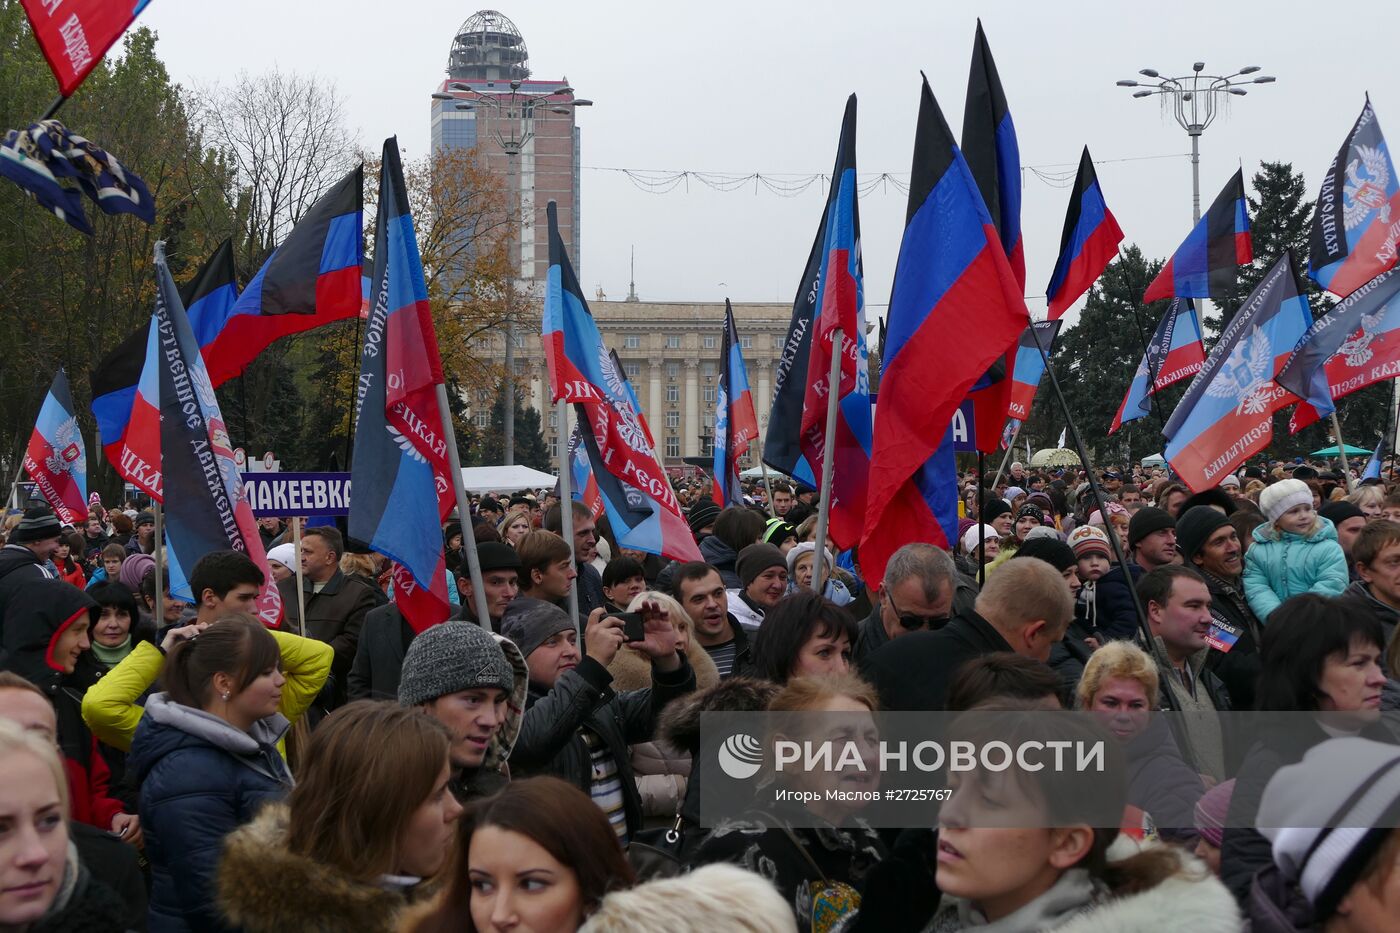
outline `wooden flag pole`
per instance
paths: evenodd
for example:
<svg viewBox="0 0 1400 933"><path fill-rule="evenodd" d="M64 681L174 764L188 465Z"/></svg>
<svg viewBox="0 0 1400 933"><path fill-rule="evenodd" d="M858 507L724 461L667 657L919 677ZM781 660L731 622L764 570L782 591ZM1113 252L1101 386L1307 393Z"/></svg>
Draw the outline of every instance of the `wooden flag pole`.
<svg viewBox="0 0 1400 933"><path fill-rule="evenodd" d="M823 446L822 473L820 484L818 518L815 530L816 551L813 560L813 589L819 595L823 593L825 566L826 538L834 477L834 449L839 397L839 386L841 367L841 357L844 335L842 329L838 327L833 331L831 365L828 384L828 398Z"/></svg>
<svg viewBox="0 0 1400 933"><path fill-rule="evenodd" d="M558 445L559 459L559 473L561 534L569 549L571 566L575 559L574 549L572 483L567 444L562 442ZM567 600L568 611L575 626L578 651L584 652L583 625L579 618L577 578L571 582ZM560 441L567 435L568 415L568 403L561 399L557 404L557 416Z"/></svg>
<svg viewBox="0 0 1400 933"><path fill-rule="evenodd" d="M985 532L986 524L983 518L983 513L985 509L986 493L984 486L985 462L985 453L979 449L977 453L978 462L977 469L977 502L978 543L977 554L977 580L979 588L985 584Z"/></svg>
<svg viewBox="0 0 1400 933"><path fill-rule="evenodd" d="M302 564L302 516L291 517L294 552L294 567L298 614L298 634L304 638L306 634L305 611L304 576Z"/></svg>
<svg viewBox="0 0 1400 933"><path fill-rule="evenodd" d="M1341 462L1345 485L1349 494L1352 490L1353 484L1346 453L1346 446L1343 439L1339 420L1335 408L1330 417Z"/></svg>
<svg viewBox="0 0 1400 933"><path fill-rule="evenodd" d="M157 630L164 628L164 584L163 520L161 503L152 499L152 509L154 521L153 544L154 576L154 620ZM200 602L200 594L193 594L197 609Z"/></svg>
<svg viewBox="0 0 1400 933"><path fill-rule="evenodd" d="M440 382L435 385L445 443L447 447L448 461L462 532L463 549L467 562L472 585L474 610L479 624L488 632L494 631L489 612L475 539L467 495L465 488L445 383ZM507 399L506 404L513 404L513 399Z"/></svg>
<svg viewBox="0 0 1400 933"><path fill-rule="evenodd" d="M767 510L770 516L776 517L773 512L772 492L770 478L766 467L766 463L762 460L762 456L760 451L759 464L761 469L763 481L767 498Z"/></svg>

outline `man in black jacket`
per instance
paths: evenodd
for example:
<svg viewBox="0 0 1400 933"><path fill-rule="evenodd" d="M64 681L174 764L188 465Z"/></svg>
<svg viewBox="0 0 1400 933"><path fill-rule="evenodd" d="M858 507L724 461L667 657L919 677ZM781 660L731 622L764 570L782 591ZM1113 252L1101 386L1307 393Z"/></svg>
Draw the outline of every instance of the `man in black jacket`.
<svg viewBox="0 0 1400 933"><path fill-rule="evenodd" d="M7 543L0 551L0 620L3 620L7 605L14 592L30 582L55 578L46 567L59 548L62 529L55 514L46 505L29 509L10 535Z"/></svg>
<svg viewBox="0 0 1400 933"><path fill-rule="evenodd" d="M348 678L348 699L393 699L399 692L402 666L409 646L416 634L395 603L370 610L365 618ZM482 542L477 547L492 629L498 632L504 611L517 594L520 561L515 549L502 542ZM457 584L461 605L451 620L477 621L467 561L463 558L458 568Z"/></svg>
<svg viewBox="0 0 1400 933"><path fill-rule="evenodd" d="M938 631L913 633L896 640L871 653L862 666L862 674L878 689L884 710L944 710L949 684L964 662L989 653L1011 651L1044 663L1049 659L1052 646L1063 637L1073 616L1073 602L1063 577L1052 566L1041 560L1012 560L991 575L977 598L975 612L955 618Z"/></svg>
<svg viewBox="0 0 1400 933"><path fill-rule="evenodd" d="M328 712L346 701L346 683L365 618L377 603L371 587L358 579L349 577L339 569L340 557L344 550L342 538L336 528L319 526L306 529L302 536L301 555L306 636L331 644L335 651L331 678L322 693L321 700ZM291 576L279 584L285 618L284 627L291 632L302 631L295 576Z"/></svg>
<svg viewBox="0 0 1400 933"><path fill-rule="evenodd" d="M1129 522L1127 566L1114 567L1096 583L1096 625L1108 639L1136 639L1141 631L1130 590L1142 575L1164 565L1180 563L1176 539L1176 522L1165 510L1153 507L1144 507L1135 512Z"/></svg>
<svg viewBox="0 0 1400 933"><path fill-rule="evenodd" d="M1216 674L1224 684L1234 709L1254 709L1254 685L1260 670L1259 646L1262 626L1246 601L1242 585L1243 549L1236 530L1227 516L1211 506L1195 506L1182 513L1177 524L1177 545L1184 562L1198 570L1205 581L1210 597L1210 613L1214 623L1206 638L1210 648L1203 670Z"/></svg>
<svg viewBox="0 0 1400 933"><path fill-rule="evenodd" d="M899 548L887 562L883 581L878 586L875 603L869 616L860 624L859 635L853 650L853 661L858 664L879 648L898 638L923 629L939 629L949 622L958 585L957 574L952 558L944 551L929 544L914 542Z"/></svg>
<svg viewBox="0 0 1400 933"><path fill-rule="evenodd" d="M521 596L511 603L503 620L503 635L520 648L529 671L529 690L524 720L510 761L517 775L554 774L582 789L605 812L623 845L643 826L643 810L627 746L652 739L659 713L670 700L695 690L695 674L678 647L676 630L665 609L651 603L644 606L645 640L631 643L627 650L638 650L652 659L652 687L620 694L613 692L607 666L624 644L623 621L598 609L591 613L585 639L587 655L581 655L572 618L553 604Z"/></svg>

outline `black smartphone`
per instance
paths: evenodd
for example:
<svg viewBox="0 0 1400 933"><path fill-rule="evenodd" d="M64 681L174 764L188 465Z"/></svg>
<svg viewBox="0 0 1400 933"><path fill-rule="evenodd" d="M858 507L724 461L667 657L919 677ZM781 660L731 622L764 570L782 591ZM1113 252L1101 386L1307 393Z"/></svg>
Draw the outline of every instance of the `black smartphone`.
<svg viewBox="0 0 1400 933"><path fill-rule="evenodd" d="M642 614L637 612L612 613L610 617L621 619L623 623L624 639L628 642L637 642L645 639L645 628Z"/></svg>

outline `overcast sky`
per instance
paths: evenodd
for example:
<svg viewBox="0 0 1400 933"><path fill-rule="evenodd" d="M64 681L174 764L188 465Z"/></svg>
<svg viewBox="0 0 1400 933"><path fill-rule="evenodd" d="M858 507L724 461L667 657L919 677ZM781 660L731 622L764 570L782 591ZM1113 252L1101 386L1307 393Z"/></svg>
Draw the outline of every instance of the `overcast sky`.
<svg viewBox="0 0 1400 933"><path fill-rule="evenodd" d="M582 282L590 298L599 285L614 299L627 293L629 249L636 245L637 291L645 300L791 301L825 197L815 186L799 197L712 191L696 183L663 196L641 192L625 176L595 168L791 173L830 172L846 94L859 96L859 172L908 174L921 68L955 132L959 131L976 17L983 19L1017 128L1023 164L1071 175L1084 144L1099 161L1097 175L1128 240L1163 258L1180 243L1192 223L1189 139L1153 100L1135 100L1113 83L1146 67L1181 75L1203 60L1208 73L1229 73L1255 63L1279 79L1234 103L1203 136L1201 182L1204 207L1241 163L1248 177L1261 159L1290 161L1307 175L1310 196L1370 90L1382 127L1400 134L1399 65L1369 38L1400 34L1400 3L1334 7L1288 0L1224 4L1216 0L1183 0L1167 8L1118 2L986 3L778 0L676 4L513 0L499 10L515 22L527 41L534 78L564 78L596 105L579 113L582 136ZM427 151L431 92L442 78L454 31L477 8L438 0L239 0L235 5L153 0L140 20L160 33L159 51L176 81L202 83L273 67L316 73L342 94L353 130L370 150L395 133L411 158ZM1023 226L1032 314L1043 315L1045 287L1055 260L1069 193L1026 173ZM906 199L892 188L860 200L867 301L873 315L883 314L902 230Z"/></svg>

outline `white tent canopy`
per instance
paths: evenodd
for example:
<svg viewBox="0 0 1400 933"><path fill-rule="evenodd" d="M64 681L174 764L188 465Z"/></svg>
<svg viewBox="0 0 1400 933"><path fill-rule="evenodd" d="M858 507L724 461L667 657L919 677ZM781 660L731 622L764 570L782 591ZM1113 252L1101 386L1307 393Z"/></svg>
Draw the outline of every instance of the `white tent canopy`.
<svg viewBox="0 0 1400 933"><path fill-rule="evenodd" d="M762 466L754 466L743 471L739 474L742 479L760 479L764 475ZM780 479L785 480L789 478L786 475L774 469L769 469L767 474L769 478L775 480Z"/></svg>
<svg viewBox="0 0 1400 933"><path fill-rule="evenodd" d="M1142 466L1151 467L1161 467L1166 465L1166 459L1160 454L1154 454L1143 458L1140 462Z"/></svg>
<svg viewBox="0 0 1400 933"><path fill-rule="evenodd" d="M461 469L465 489L469 492L479 493L486 492L510 492L526 489L553 488L556 484L558 478L553 474L543 472L521 465L495 465L493 466L469 467Z"/></svg>

